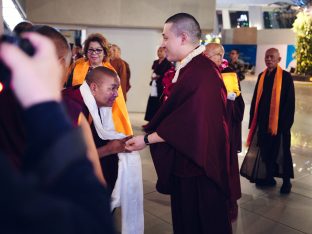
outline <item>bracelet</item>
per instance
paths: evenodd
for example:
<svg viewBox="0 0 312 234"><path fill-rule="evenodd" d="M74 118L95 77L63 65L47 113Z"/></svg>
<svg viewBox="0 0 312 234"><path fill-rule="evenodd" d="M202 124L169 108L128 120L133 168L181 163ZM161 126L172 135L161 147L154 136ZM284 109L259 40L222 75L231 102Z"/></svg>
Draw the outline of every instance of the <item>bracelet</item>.
<svg viewBox="0 0 312 234"><path fill-rule="evenodd" d="M149 134L146 134L144 137L144 141L146 145L150 145L150 143L148 139Z"/></svg>

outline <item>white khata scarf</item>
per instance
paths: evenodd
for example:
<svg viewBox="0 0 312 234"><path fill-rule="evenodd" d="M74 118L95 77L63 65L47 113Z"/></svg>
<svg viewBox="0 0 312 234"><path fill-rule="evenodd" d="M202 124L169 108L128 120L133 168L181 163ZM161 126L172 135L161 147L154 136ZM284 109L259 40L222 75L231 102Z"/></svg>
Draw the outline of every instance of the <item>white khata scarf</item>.
<svg viewBox="0 0 312 234"><path fill-rule="evenodd" d="M186 56L177 66L176 71L174 77L172 81L172 83L175 83L177 81L179 74L180 70L188 64L193 58L202 53L205 51L205 46L201 45Z"/></svg>
<svg viewBox="0 0 312 234"><path fill-rule="evenodd" d="M119 160L118 165L118 177L113 191L111 197L111 210L121 206L122 222L122 234L144 234L144 222L143 199L143 195L142 172L140 154L136 151L129 153L118 153ZM106 140L120 139L126 137L123 133L116 132L115 129L112 116L112 108L106 107L98 108L95 100L87 83L84 81L80 88L81 95L92 117L97 134L101 139Z"/></svg>

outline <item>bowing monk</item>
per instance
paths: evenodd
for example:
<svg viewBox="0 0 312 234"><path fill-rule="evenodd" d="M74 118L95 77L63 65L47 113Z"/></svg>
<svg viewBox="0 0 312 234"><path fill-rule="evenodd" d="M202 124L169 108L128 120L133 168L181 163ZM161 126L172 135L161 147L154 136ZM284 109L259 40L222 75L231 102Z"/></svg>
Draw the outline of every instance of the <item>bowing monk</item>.
<svg viewBox="0 0 312 234"><path fill-rule="evenodd" d="M122 99L123 107L117 102L120 88L120 79L115 71L104 66L98 66L89 71L83 84L68 88L63 90L63 98L69 109L70 115L74 116L81 111L90 122L93 138L97 148L104 177L111 195L112 200L111 205L112 209L121 206L122 214L122 233L134 233L143 234L144 229L143 210L143 193L141 165L140 157L138 152L130 152L125 149L125 142L131 137L132 131L123 97ZM114 106L117 111L113 112Z"/></svg>

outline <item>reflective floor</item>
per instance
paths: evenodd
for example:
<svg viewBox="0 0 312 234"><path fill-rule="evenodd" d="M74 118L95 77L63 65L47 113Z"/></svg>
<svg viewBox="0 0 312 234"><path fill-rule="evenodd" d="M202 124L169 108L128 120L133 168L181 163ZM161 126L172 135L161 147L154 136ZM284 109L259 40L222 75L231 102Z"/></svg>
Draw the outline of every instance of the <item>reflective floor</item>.
<svg viewBox="0 0 312 234"><path fill-rule="evenodd" d="M261 189L257 188L247 180L241 177L242 197L239 201L239 215L237 221L232 224L233 229L233 233L242 234L255 234L259 233L268 234L285 234L312 233L312 120L311 116L312 112L312 84L295 82L296 96L296 110L295 121L292 131L292 151L295 174L295 178L292 182L293 186L292 191L289 195L280 195L279 191L282 181L277 178L277 187L266 189ZM169 196L159 194L155 189L156 176L155 172L148 148L140 152L142 160L143 170L144 196L145 234L166 234L173 233L171 217ZM246 104L245 116L243 122L243 142L246 141L250 102L257 77L248 77L242 83L242 94ZM130 117L134 128L135 134L141 134L141 125L145 124L143 113L131 113ZM116 215L117 230L119 228L119 219L120 211L117 210ZM244 155L239 155L239 162L242 162Z"/></svg>

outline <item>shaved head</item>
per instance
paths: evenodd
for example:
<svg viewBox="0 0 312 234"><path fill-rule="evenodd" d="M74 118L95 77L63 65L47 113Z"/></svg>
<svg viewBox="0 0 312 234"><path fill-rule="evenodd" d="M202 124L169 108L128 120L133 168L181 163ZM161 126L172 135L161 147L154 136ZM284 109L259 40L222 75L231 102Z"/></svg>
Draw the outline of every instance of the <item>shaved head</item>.
<svg viewBox="0 0 312 234"><path fill-rule="evenodd" d="M62 67L63 72L62 77L62 81L61 85L63 86L66 81L67 81L68 75L68 68L70 64L71 59L71 55L72 55L70 46L66 39L59 31L52 27L45 25L37 25L33 27L34 31L49 38L53 43L56 49L56 52L60 62L60 64Z"/></svg>
<svg viewBox="0 0 312 234"><path fill-rule="evenodd" d="M274 53L278 54L279 57L280 55L280 53L278 49L276 48L271 48L267 49L266 53Z"/></svg>
<svg viewBox="0 0 312 234"><path fill-rule="evenodd" d="M34 31L35 31L42 35L46 36L52 40L56 48L58 58L64 58L69 64L71 55L71 50L69 44L66 39L59 31L52 27L45 25L37 25L39 26L34 26Z"/></svg>
<svg viewBox="0 0 312 234"><path fill-rule="evenodd" d="M206 46L205 54L209 57L208 55L210 55L218 53L224 54L224 49L222 45L221 44L212 42L213 43L208 43Z"/></svg>
<svg viewBox="0 0 312 234"><path fill-rule="evenodd" d="M172 29L174 33L178 36L182 34L183 33L187 33L191 39L193 43L194 44L198 44L200 40L201 36L201 31L200 26L198 22L192 15L185 13L179 13L172 16L166 20L165 24L170 23L172 23Z"/></svg>
<svg viewBox="0 0 312 234"><path fill-rule="evenodd" d="M269 71L273 71L276 68L278 64L281 60L280 54L278 49L276 48L270 48L266 51L265 56L265 63Z"/></svg>
<svg viewBox="0 0 312 234"><path fill-rule="evenodd" d="M86 82L90 85L91 83L95 83L99 84L102 83L103 79L105 79L105 77L112 77L118 79L119 79L117 73L114 71L106 67L100 66L93 69L88 73L86 77Z"/></svg>
<svg viewBox="0 0 312 234"><path fill-rule="evenodd" d="M210 43L206 45L206 49L204 53L207 57L213 61L217 66L220 66L222 62L224 54L224 49L222 45L218 43Z"/></svg>

